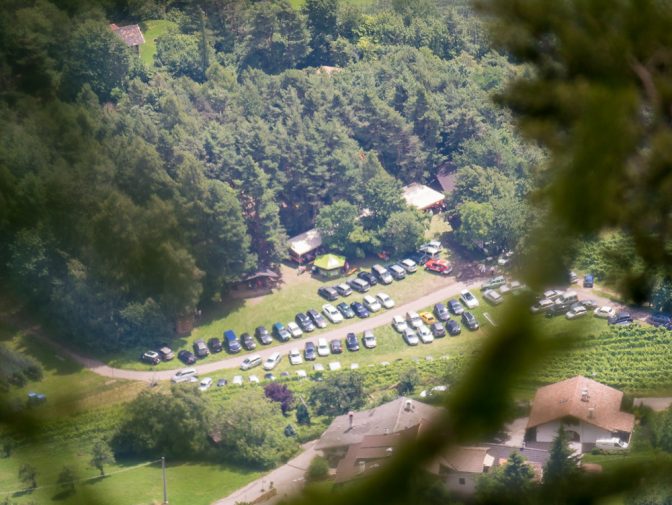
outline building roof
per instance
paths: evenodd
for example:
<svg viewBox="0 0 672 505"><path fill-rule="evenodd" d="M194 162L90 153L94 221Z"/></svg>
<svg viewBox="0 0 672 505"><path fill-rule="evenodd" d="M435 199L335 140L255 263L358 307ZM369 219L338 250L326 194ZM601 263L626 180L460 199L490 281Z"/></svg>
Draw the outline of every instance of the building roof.
<svg viewBox="0 0 672 505"><path fill-rule="evenodd" d="M319 67L318 67L316 71L317 74L322 74L331 75L332 73L336 73L342 71L342 67L330 66L323 65Z"/></svg>
<svg viewBox="0 0 672 505"><path fill-rule="evenodd" d="M484 472L484 468L493 466L494 462L494 457L488 454L488 447L454 447L447 453L439 457L430 468L430 471L437 474L449 471L464 473L475 473L479 474Z"/></svg>
<svg viewBox="0 0 672 505"><path fill-rule="evenodd" d="M288 240L290 250L299 257L316 249L322 245L322 239L321 235L317 229L311 229Z"/></svg>
<svg viewBox="0 0 672 505"><path fill-rule="evenodd" d="M417 183L413 183L403 188L403 196L409 206L415 207L421 210L427 209L444 201L445 197L443 194L427 186Z"/></svg>
<svg viewBox="0 0 672 505"><path fill-rule="evenodd" d="M440 413L442 409L402 397L371 409L352 413L353 419L350 427L349 413L335 418L314 447L319 450L353 445L362 442L364 436L392 434L418 425L422 420L430 421Z"/></svg>
<svg viewBox="0 0 672 505"><path fill-rule="evenodd" d="M444 193L451 194L454 190L456 185L457 179L457 170L442 170L435 176Z"/></svg>
<svg viewBox="0 0 672 505"><path fill-rule="evenodd" d="M615 431L632 432L634 425L634 415L620 411L623 392L582 376L577 376L554 384L552 384L538 389L535 395L527 427L532 428L553 421L568 417L572 417L587 423L609 431Z"/></svg>
<svg viewBox="0 0 672 505"><path fill-rule="evenodd" d="M110 24L110 29L115 33L123 40L126 45L131 46L137 46L145 43L145 40L140 28L137 24L133 25L129 25L120 27L113 23L114 24Z"/></svg>
<svg viewBox="0 0 672 505"><path fill-rule="evenodd" d="M248 281L260 278L267 278L273 280L278 280L281 276L269 269L265 269L250 274L243 278L243 281Z"/></svg>

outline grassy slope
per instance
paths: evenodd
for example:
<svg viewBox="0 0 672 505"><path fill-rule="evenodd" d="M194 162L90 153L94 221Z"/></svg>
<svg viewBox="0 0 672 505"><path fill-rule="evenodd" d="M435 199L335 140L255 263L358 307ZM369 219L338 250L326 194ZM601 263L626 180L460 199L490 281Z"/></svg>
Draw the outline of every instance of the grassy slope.
<svg viewBox="0 0 672 505"><path fill-rule="evenodd" d="M140 48L140 56L145 65L151 67L154 63L154 57L156 53L156 39L166 33L172 28L177 28L177 26L174 22L166 20L150 20L142 23L142 27L145 43Z"/></svg>

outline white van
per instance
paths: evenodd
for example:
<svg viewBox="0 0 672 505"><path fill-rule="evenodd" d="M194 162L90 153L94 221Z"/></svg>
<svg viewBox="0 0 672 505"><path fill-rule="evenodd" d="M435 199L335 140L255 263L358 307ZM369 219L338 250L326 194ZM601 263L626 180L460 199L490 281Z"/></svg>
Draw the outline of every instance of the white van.
<svg viewBox="0 0 672 505"><path fill-rule="evenodd" d="M260 355L256 354L244 359L240 366L240 370L248 370L254 367L261 365L262 359Z"/></svg>
<svg viewBox="0 0 672 505"><path fill-rule="evenodd" d="M567 304L571 304L577 302L578 302L578 296L576 292L570 290L565 292L556 300L556 303Z"/></svg>
<svg viewBox="0 0 672 505"><path fill-rule="evenodd" d="M628 443L620 440L619 438L614 437L612 438L604 439L600 439L596 440L595 447L606 452L619 452L624 451L628 449Z"/></svg>
<svg viewBox="0 0 672 505"><path fill-rule="evenodd" d="M179 370L170 380L174 383L179 383L192 381L194 379L198 376L196 369L192 368L186 368L188 369Z"/></svg>

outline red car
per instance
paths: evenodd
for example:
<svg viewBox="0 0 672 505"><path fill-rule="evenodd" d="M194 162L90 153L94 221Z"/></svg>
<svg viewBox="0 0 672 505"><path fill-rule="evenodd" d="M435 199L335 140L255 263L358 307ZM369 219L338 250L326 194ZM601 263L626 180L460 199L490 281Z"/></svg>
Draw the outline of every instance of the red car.
<svg viewBox="0 0 672 505"><path fill-rule="evenodd" d="M425 269L431 271L439 273L445 275L449 275L452 271L452 265L448 261L441 259L429 259L425 265Z"/></svg>

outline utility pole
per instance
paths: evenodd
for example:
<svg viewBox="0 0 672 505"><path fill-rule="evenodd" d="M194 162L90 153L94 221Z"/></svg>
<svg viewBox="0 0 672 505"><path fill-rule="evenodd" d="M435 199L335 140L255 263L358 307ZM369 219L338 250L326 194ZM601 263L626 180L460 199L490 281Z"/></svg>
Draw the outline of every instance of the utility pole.
<svg viewBox="0 0 672 505"><path fill-rule="evenodd" d="M163 505L168 505L167 490L166 472L165 457L161 457L162 466L163 484Z"/></svg>

